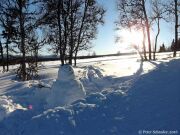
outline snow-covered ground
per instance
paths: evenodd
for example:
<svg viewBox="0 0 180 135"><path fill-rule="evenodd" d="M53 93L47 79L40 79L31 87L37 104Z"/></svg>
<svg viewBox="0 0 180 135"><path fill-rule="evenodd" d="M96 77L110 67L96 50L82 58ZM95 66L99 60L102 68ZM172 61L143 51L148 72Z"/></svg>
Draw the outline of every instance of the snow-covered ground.
<svg viewBox="0 0 180 135"><path fill-rule="evenodd" d="M180 134L180 82L180 58L172 58L172 53L160 53L157 61L152 61L142 62L137 59L136 55L96 58L79 60L77 67L74 68L75 76L70 79L65 79L67 75L58 75L59 65L59 61L41 63L40 74L40 80L34 80L23 82L16 81L15 76L13 72L14 68L8 73L0 73L0 135L122 135L155 134L170 134L170 130L174 134ZM61 104L57 105L62 100L60 95L56 105L52 101L54 97L58 98L58 94L62 95L61 92L56 92L52 94L53 90L56 91L60 91L65 88L70 90L72 79L79 84L80 87L75 87L73 82L73 91L81 89L85 90L86 96L80 96L74 103L68 101L64 106ZM65 81L65 86L61 81ZM51 102L47 102L49 98Z"/></svg>

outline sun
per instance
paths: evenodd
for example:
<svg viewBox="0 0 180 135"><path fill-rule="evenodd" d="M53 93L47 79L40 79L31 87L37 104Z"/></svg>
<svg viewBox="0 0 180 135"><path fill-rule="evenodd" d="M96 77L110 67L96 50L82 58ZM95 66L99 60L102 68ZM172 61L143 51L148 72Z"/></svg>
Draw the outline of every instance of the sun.
<svg viewBox="0 0 180 135"><path fill-rule="evenodd" d="M124 29L122 30L121 30L119 34L120 38L120 40L121 44L122 44L128 47L128 48L130 47L134 48L132 47L136 46L140 48L142 48L143 36L143 35L142 31L133 29L129 30L128 29Z"/></svg>

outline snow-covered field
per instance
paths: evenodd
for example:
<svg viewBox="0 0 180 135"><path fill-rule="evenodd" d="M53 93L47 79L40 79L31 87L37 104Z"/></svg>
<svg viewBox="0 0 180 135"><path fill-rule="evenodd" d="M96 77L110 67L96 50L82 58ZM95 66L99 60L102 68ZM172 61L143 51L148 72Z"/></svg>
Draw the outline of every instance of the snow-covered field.
<svg viewBox="0 0 180 135"><path fill-rule="evenodd" d="M180 134L180 79L180 57L172 58L172 53L160 53L157 61L149 61L143 62L139 61L136 55L109 57L79 60L77 66L73 69L68 67L65 69L61 68L58 73L60 63L57 61L41 63L39 74L40 74L40 79L23 82L19 82L15 79L14 68L17 66L11 67L11 72L5 73L0 73L0 135L127 135L150 134ZM63 71L61 70L66 70L69 72ZM68 73L75 73L75 75Z"/></svg>

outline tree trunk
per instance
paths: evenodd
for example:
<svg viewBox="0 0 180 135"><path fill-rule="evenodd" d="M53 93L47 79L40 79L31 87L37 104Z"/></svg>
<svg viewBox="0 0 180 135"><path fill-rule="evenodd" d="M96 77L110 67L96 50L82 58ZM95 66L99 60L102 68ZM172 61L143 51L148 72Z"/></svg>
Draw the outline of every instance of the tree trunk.
<svg viewBox="0 0 180 135"><path fill-rule="evenodd" d="M77 55L78 51L75 51L74 62L74 66L77 66Z"/></svg>
<svg viewBox="0 0 180 135"><path fill-rule="evenodd" d="M76 67L77 55L80 44L81 37L83 26L84 28L84 23L86 16L86 14L88 6L88 0L85 1L84 13L82 19L81 25L78 35L77 45L75 49L75 55L74 62L75 60L75 65Z"/></svg>
<svg viewBox="0 0 180 135"><path fill-rule="evenodd" d="M24 82L27 78L26 77L26 58L25 43L25 37L24 24L24 20L22 10L23 7L22 0L20 0L19 5L20 11L19 9L20 13L20 19L19 17L20 25L20 31L21 41L21 45L22 59L21 64L22 68L21 66L22 70L21 68L22 75L22 79Z"/></svg>
<svg viewBox="0 0 180 135"><path fill-rule="evenodd" d="M150 36L149 23L146 11L145 5L145 1L143 0L142 0L143 10L145 18L145 24L148 38L148 42L149 54L149 60L151 60L151 41Z"/></svg>
<svg viewBox="0 0 180 135"><path fill-rule="evenodd" d="M58 2L58 11L57 12L58 16L57 14L58 18L58 23L59 37L59 49L60 55L61 65L64 65L64 58L62 48L62 41L61 30L62 32L61 23L61 19L63 4L62 6L63 2L64 1L60 0Z"/></svg>
<svg viewBox="0 0 180 135"><path fill-rule="evenodd" d="M73 51L73 47L74 49L73 45L74 47L73 42L73 9L72 0L70 0L70 45L69 58L69 64L72 65Z"/></svg>
<svg viewBox="0 0 180 135"><path fill-rule="evenodd" d="M67 14L65 14L67 13L63 14L63 18L64 28L64 41L62 49L62 55L63 63L62 63L63 65L66 60L66 51L67 43L68 39L67 41L68 35L68 27ZM63 6L63 5L62 4L62 6Z"/></svg>
<svg viewBox="0 0 180 135"><path fill-rule="evenodd" d="M24 42L23 41L21 42L22 46L22 53L23 53L21 65L22 67L22 79L24 82L27 78L26 77L26 61L25 56L26 58L25 51ZM23 40L23 39L22 38L22 40Z"/></svg>
<svg viewBox="0 0 180 135"><path fill-rule="evenodd" d="M147 60L146 51L145 39L146 39L145 29L143 25L143 47L144 59Z"/></svg>
<svg viewBox="0 0 180 135"><path fill-rule="evenodd" d="M38 57L39 47L37 45L35 48L35 64L36 70L38 67Z"/></svg>
<svg viewBox="0 0 180 135"><path fill-rule="evenodd" d="M9 37L7 37L6 46L6 63L7 71L9 71L9 44L8 46L9 42Z"/></svg>
<svg viewBox="0 0 180 135"><path fill-rule="evenodd" d="M1 57L3 69L3 71L5 71L4 58L3 47L1 42L0 40L0 45Z"/></svg>
<svg viewBox="0 0 180 135"><path fill-rule="evenodd" d="M66 53L67 39L67 18L65 18L64 23L64 28L65 26L64 31L64 42L65 40L64 45L62 49L63 53L62 51L62 57L63 61L62 65L64 65L64 62L66 58Z"/></svg>
<svg viewBox="0 0 180 135"><path fill-rule="evenodd" d="M159 22L157 22L158 30L155 40L155 45L153 57L153 60L157 59L155 58L156 56L155 57L156 53L157 43L158 37L160 33L160 22L159 17L157 21Z"/></svg>
<svg viewBox="0 0 180 135"><path fill-rule="evenodd" d="M174 0L175 4L175 43L174 50L173 57L176 57L177 46L178 40L178 19L177 6L177 0Z"/></svg>

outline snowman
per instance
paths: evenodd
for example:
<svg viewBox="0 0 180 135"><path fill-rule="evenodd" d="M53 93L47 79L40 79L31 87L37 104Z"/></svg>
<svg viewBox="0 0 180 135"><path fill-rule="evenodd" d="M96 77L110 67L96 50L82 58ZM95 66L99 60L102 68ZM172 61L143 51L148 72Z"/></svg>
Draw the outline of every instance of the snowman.
<svg viewBox="0 0 180 135"><path fill-rule="evenodd" d="M48 107L54 107L68 105L72 103L77 100L84 98L86 94L84 88L82 84L75 76L74 71L71 65L67 65L67 64L60 67L58 73L58 77L57 79L52 86L52 90L47 100Z"/></svg>

